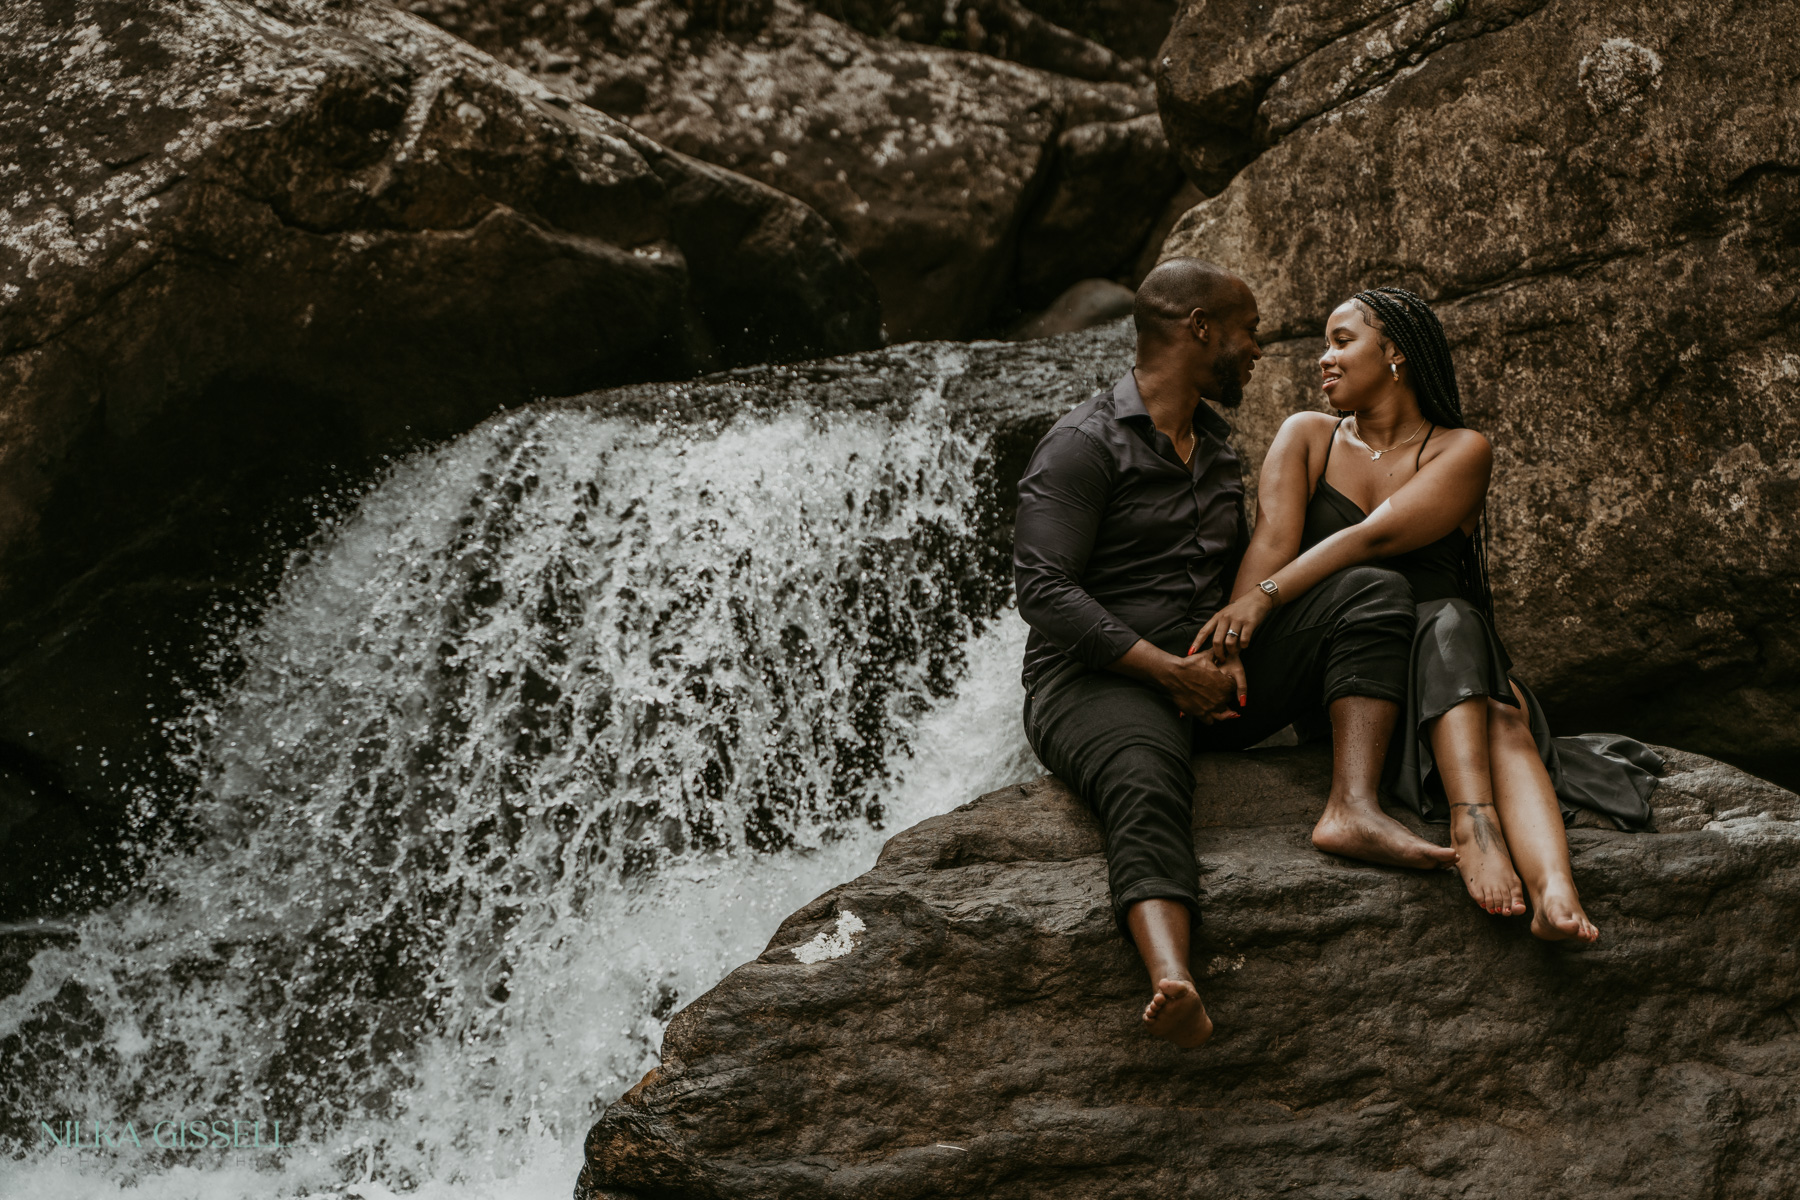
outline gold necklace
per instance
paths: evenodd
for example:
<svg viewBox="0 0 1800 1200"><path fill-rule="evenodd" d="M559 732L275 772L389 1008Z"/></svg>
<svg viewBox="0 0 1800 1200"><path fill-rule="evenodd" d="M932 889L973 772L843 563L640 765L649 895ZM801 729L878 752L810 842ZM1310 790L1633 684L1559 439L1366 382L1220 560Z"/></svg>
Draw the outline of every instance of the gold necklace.
<svg viewBox="0 0 1800 1200"><path fill-rule="evenodd" d="M1409 437L1398 443L1376 451L1362 436L1360 430L1360 422L1356 427L1356 435L1359 440L1363 440L1365 447L1371 449L1371 460L1375 461L1381 459L1382 455L1411 442L1429 422L1422 420Z"/></svg>

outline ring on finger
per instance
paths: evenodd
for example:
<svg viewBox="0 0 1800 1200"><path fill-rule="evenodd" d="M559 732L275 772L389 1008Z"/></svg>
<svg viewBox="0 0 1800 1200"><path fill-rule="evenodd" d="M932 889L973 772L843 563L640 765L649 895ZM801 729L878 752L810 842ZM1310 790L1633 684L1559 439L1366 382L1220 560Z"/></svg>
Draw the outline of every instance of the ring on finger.
<svg viewBox="0 0 1800 1200"><path fill-rule="evenodd" d="M1226 636L1228 638L1235 638L1239 636L1238 631L1236 630L1228 630Z"/></svg>

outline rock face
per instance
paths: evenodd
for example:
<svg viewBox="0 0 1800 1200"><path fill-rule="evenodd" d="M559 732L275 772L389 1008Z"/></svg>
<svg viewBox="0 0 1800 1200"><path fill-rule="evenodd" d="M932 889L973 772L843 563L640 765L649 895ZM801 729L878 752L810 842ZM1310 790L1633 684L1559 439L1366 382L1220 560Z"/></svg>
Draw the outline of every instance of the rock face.
<svg viewBox="0 0 1800 1200"><path fill-rule="evenodd" d="M1206 913L1192 958L1219 1031L1208 1047L1182 1054L1135 1028L1147 984L1111 919L1097 829L1083 806L1052 778L995 793L894 837L873 870L794 913L760 956L674 1018L659 1068L605 1113L589 1135L578 1198L932 1197L1359 1196L1373 1200L1508 1195L1659 1198L1776 1196L1800 1189L1791 1115L1800 1093L1800 954L1790 933L1800 919L1800 798L1715 762L1675 752L1656 806L1660 833L1571 830L1574 870L1603 939L1591 950L1548 945L1475 909L1453 873L1377 869L1317 853L1306 837L1329 784L1329 757L1316 747L1200 757L1195 829Z"/></svg>
<svg viewBox="0 0 1800 1200"><path fill-rule="evenodd" d="M868 347L879 339L878 298L817 213L764 185L663 148L627 126L555 95L430 25L381 3L180 0L144 4L19 2L0 16L0 463L0 832L57 846L119 824L131 783L128 766L162 757L146 711L177 706L197 625L266 553L265 525L298 495L367 473L383 453L462 430L503 405L610 383Z"/></svg>
<svg viewBox="0 0 1800 1200"><path fill-rule="evenodd" d="M1792 620L1800 594L1800 376L1800 34L1783 8L1685 3L1624 7L1584 0L1332 4L1227 0L1184 8L1158 61L1163 120L1190 176L1215 195L1186 214L1164 248L1228 263L1253 283L1275 345L1239 421L1263 444L1286 413L1317 405L1315 360L1325 314L1358 288L1391 281L1436 302L1454 345L1469 419L1496 444L1492 555L1502 623L1525 678L1555 700L1554 725L1623 728L1721 756L1793 785L1800 777L1800 651Z"/></svg>
<svg viewBox="0 0 1800 1200"><path fill-rule="evenodd" d="M1142 58L1126 58L1008 1L981 5L802 6L792 0L713 6L650 0L631 5L494 0L413 0L411 8L532 74L560 94L602 108L667 146L743 173L797 197L824 214L878 286L891 340L968 336L1000 327L1019 311L1042 308L1080 278L1129 276L1151 227L1181 180L1160 126ZM1159 5L1121 5L1093 31L1140 55ZM951 41L961 50L906 40Z"/></svg>

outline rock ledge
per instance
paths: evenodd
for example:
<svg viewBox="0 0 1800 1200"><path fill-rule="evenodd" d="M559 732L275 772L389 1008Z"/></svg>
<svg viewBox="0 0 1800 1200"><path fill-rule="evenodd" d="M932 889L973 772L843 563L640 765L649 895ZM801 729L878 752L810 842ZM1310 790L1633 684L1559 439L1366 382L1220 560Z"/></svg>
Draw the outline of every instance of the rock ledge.
<svg viewBox="0 0 1800 1200"><path fill-rule="evenodd" d="M1284 1196L1435 1197L1494 1195L1677 1197L1790 1195L1800 1188L1800 1148L1791 1119L1800 1094L1800 797L1729 767L1675 750L1656 803L1659 833L1571 830L1576 873L1603 940L1593 949L1546 945L1472 907L1453 874L1377 869L1317 853L1306 838L1329 779L1329 761L1313 747L1199 758L1196 829L1206 912L1193 957L1220 1031L1209 1047L1183 1055L1133 1028L1144 990L1139 964L1112 928L1097 830L1082 804L1052 777L1002 790L895 836L873 870L794 913L764 951L673 1020L660 1067L606 1112L590 1133L577 1197Z"/></svg>

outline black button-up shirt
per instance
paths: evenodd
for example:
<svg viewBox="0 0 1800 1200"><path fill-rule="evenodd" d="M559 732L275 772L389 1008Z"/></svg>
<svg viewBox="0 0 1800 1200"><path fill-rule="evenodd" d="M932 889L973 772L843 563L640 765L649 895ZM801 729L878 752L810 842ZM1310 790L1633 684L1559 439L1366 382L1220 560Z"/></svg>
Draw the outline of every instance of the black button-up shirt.
<svg viewBox="0 0 1800 1200"><path fill-rule="evenodd" d="M1226 441L1231 427L1203 401L1194 414L1195 447L1190 462L1184 465L1169 438L1155 428L1129 371L1109 392L1098 394L1061 419L1040 442L1020 483L1014 558L1018 608L1030 628L1023 673L1029 690L1048 665L1065 656L1099 669L1121 658L1140 637L1161 645L1207 619L1222 606L1231 576L1247 542L1240 459Z"/></svg>

